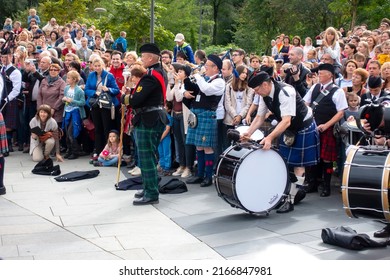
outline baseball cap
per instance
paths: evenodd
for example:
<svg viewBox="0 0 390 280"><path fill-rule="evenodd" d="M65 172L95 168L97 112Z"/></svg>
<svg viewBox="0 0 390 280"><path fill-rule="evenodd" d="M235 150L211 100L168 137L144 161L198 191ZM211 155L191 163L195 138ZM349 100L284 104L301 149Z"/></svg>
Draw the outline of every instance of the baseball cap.
<svg viewBox="0 0 390 280"><path fill-rule="evenodd" d="M177 33L179 34L176 34L174 41L177 42L181 42L185 40L184 35L181 33Z"/></svg>

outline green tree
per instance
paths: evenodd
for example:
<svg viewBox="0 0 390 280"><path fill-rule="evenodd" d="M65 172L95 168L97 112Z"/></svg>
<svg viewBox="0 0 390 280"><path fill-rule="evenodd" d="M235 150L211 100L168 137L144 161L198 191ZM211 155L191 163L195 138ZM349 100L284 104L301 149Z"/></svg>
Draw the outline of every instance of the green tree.
<svg viewBox="0 0 390 280"><path fill-rule="evenodd" d="M88 5L94 0L79 0L75 1L71 0L45 0L39 4L39 14L41 18L42 23L49 20L51 17L55 17L59 24L64 24L69 22L75 19L80 20L86 17L86 15L88 12Z"/></svg>
<svg viewBox="0 0 390 280"><path fill-rule="evenodd" d="M24 10L28 7L29 1L27 0L19 0L15 1L7 0L0 0L0 8L1 6L0 13L0 26L2 27L5 20L5 18L9 17L14 19L16 15L19 11ZM27 22L27 16L23 21Z"/></svg>

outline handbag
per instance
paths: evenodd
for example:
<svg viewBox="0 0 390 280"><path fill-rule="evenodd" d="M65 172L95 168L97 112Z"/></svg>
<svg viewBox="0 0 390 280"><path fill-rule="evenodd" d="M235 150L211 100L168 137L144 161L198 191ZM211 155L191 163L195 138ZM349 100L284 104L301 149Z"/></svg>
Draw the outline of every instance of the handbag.
<svg viewBox="0 0 390 280"><path fill-rule="evenodd" d="M100 108L110 109L111 110L112 105L113 107L112 96L107 92L101 92L101 93L98 97L97 101Z"/></svg>
<svg viewBox="0 0 390 280"><path fill-rule="evenodd" d="M291 146L293 145L295 141L296 133L294 133L294 132L290 130L286 130L283 135L283 141L285 145L290 147Z"/></svg>

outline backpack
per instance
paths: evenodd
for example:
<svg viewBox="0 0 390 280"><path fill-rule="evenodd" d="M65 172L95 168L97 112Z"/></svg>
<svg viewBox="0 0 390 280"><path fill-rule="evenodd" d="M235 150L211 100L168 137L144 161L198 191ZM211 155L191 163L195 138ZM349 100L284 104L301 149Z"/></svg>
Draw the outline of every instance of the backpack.
<svg viewBox="0 0 390 280"><path fill-rule="evenodd" d="M39 175L46 175L57 176L61 174L60 166L59 165L53 166L53 162L51 158L48 158L48 159L40 161L34 168L31 172L34 174Z"/></svg>

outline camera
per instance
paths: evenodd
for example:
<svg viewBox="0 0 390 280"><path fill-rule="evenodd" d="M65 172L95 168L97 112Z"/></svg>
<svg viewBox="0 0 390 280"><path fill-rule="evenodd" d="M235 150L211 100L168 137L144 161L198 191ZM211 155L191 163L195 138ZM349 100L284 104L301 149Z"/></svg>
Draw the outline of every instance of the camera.
<svg viewBox="0 0 390 280"><path fill-rule="evenodd" d="M27 59L26 58L25 63L31 64L36 62L36 59Z"/></svg>
<svg viewBox="0 0 390 280"><path fill-rule="evenodd" d="M306 75L310 78L313 78L314 74L314 73L311 72Z"/></svg>
<svg viewBox="0 0 390 280"><path fill-rule="evenodd" d="M316 43L318 46L322 45L323 40L319 39L317 41L316 39Z"/></svg>

